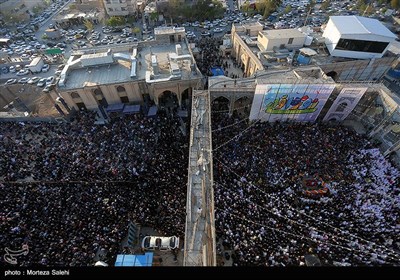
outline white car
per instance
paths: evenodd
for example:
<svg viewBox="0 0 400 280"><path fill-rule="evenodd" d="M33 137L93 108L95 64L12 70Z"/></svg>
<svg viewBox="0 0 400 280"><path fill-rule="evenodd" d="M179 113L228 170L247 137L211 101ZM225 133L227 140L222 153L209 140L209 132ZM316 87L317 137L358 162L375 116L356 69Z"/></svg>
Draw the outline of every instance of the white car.
<svg viewBox="0 0 400 280"><path fill-rule="evenodd" d="M38 87L42 87L45 86L46 82L46 78L42 78L38 81L37 85Z"/></svg>
<svg viewBox="0 0 400 280"><path fill-rule="evenodd" d="M25 77L21 78L19 81L18 79L18 83L22 84L26 84L29 80L31 78Z"/></svg>
<svg viewBox="0 0 400 280"><path fill-rule="evenodd" d="M37 76L30 78L28 82L26 83L31 84L36 84L40 79L40 77L35 77Z"/></svg>
<svg viewBox="0 0 400 280"><path fill-rule="evenodd" d="M169 237L153 236L147 236L143 238L141 246L144 250L156 250L167 251L177 249L179 248L179 237L173 236Z"/></svg>
<svg viewBox="0 0 400 280"><path fill-rule="evenodd" d="M25 69L20 70L19 73L18 71L16 75L18 76L22 76L27 75L29 74L29 70Z"/></svg>
<svg viewBox="0 0 400 280"><path fill-rule="evenodd" d="M46 86L52 84L53 80L54 82L54 78L52 75L50 78L49 76L46 80Z"/></svg>
<svg viewBox="0 0 400 280"><path fill-rule="evenodd" d="M50 67L49 64L45 64L42 66L42 70L40 71L44 72L47 72L48 71Z"/></svg>

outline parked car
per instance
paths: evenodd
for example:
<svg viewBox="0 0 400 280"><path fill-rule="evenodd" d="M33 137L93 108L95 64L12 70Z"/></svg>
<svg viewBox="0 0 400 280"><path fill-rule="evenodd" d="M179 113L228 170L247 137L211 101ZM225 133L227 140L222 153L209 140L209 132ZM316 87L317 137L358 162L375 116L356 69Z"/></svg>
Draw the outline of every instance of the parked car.
<svg viewBox="0 0 400 280"><path fill-rule="evenodd" d="M142 245L141 245L144 250L156 250L167 251L179 248L179 237L173 236L169 237L153 236L145 236L142 241Z"/></svg>
<svg viewBox="0 0 400 280"><path fill-rule="evenodd" d="M21 78L19 81L18 79L18 83L22 84L26 84L29 80L31 78L25 77Z"/></svg>
<svg viewBox="0 0 400 280"><path fill-rule="evenodd" d="M26 83L31 84L36 84L40 79L40 77L35 77L37 76L30 78L28 82Z"/></svg>
<svg viewBox="0 0 400 280"><path fill-rule="evenodd" d="M19 73L18 71L16 75L18 76L22 76L27 75L30 73L29 70L25 69L20 70Z"/></svg>
<svg viewBox="0 0 400 280"><path fill-rule="evenodd" d="M50 85L46 85L46 86L42 91L46 93L53 89L55 85L53 84L48 84Z"/></svg>
<svg viewBox="0 0 400 280"><path fill-rule="evenodd" d="M17 83L17 79L10 79L6 81L5 85L8 85Z"/></svg>
<svg viewBox="0 0 400 280"><path fill-rule="evenodd" d="M45 64L42 66L42 70L40 71L44 72L47 72L48 71L50 67L49 64Z"/></svg>
<svg viewBox="0 0 400 280"><path fill-rule="evenodd" d="M52 84L54 80L54 78L52 75L50 78L49 76L46 80L46 86Z"/></svg>
<svg viewBox="0 0 400 280"><path fill-rule="evenodd" d="M46 82L46 78L42 78L38 81L37 85L38 87L42 87L45 86Z"/></svg>

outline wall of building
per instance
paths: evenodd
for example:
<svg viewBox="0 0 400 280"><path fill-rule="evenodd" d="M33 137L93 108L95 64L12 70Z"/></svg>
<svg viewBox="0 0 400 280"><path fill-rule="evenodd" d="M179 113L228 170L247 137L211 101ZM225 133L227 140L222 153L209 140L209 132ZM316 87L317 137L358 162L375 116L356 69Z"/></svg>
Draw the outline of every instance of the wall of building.
<svg viewBox="0 0 400 280"><path fill-rule="evenodd" d="M341 57L360 59L382 58L385 53L389 47L389 44L382 53L377 53L363 52L353 51L348 51L335 49L340 39L363 40L367 41L384 42L390 42L394 41L394 39L379 35L373 34L341 34L332 21L329 21L323 34L323 37L325 37L325 43L327 48L332 56Z"/></svg>
<svg viewBox="0 0 400 280"><path fill-rule="evenodd" d="M246 77L253 75L257 70L263 70L264 68L257 56L252 52L245 42L241 39L239 34L237 33L232 33L232 38L234 55L240 64L244 65L244 73Z"/></svg>
<svg viewBox="0 0 400 280"><path fill-rule="evenodd" d="M390 68L393 63L396 59L396 57L385 57L369 60L360 60L344 62L337 62L323 65L319 65L325 74L334 75L335 77L331 76L338 82L343 81L364 81L371 80L375 81L380 80L383 76Z"/></svg>
<svg viewBox="0 0 400 280"><path fill-rule="evenodd" d="M262 49L266 51L273 51L274 47L279 49L282 44L285 48L290 49L295 49L303 47L305 39L305 35L301 37L274 38L269 38L261 33L259 33L258 39L259 45L261 45ZM289 45L289 38L293 38L293 42Z"/></svg>
<svg viewBox="0 0 400 280"><path fill-rule="evenodd" d="M88 12L92 11L96 9L100 11L104 11L102 1L104 0L76 0L75 3L76 7L79 11Z"/></svg>
<svg viewBox="0 0 400 280"><path fill-rule="evenodd" d="M135 13L137 9L137 0L103 0L106 12L109 16L124 16Z"/></svg>

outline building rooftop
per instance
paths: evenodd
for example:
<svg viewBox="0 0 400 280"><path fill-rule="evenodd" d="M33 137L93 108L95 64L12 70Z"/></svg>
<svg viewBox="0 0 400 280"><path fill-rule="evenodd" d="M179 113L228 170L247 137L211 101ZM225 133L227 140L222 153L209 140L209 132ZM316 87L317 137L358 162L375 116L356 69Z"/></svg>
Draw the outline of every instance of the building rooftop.
<svg viewBox="0 0 400 280"><path fill-rule="evenodd" d="M157 35L170 34L174 34L178 32L185 32L185 28L183 27L175 27L164 26L160 27L154 28L154 34Z"/></svg>
<svg viewBox="0 0 400 280"><path fill-rule="evenodd" d="M185 79L198 78L199 73L197 68L192 72L194 60L185 42L180 42L181 50L180 56L176 52L176 44L157 44L157 46L155 41L153 45L145 44L139 48L135 46L131 45L125 48L112 48L111 54L107 55L111 51L103 48L95 48L88 50L86 54L76 52L74 58L69 60L64 82L59 84L60 87L67 90L105 84L109 84L122 83L137 80L144 80L152 82L170 80L172 75L174 79ZM154 79L150 78L149 73L153 71L153 66L152 59L155 59L158 66L158 70Z"/></svg>
<svg viewBox="0 0 400 280"><path fill-rule="evenodd" d="M264 36L270 39L288 38L297 37L305 37L306 35L296 29L276 29L272 30L266 30L260 31Z"/></svg>
<svg viewBox="0 0 400 280"><path fill-rule="evenodd" d="M330 19L337 28L342 35L363 34L373 34L391 38L396 38L398 37L394 34L379 21L375 19L358 16L331 16Z"/></svg>

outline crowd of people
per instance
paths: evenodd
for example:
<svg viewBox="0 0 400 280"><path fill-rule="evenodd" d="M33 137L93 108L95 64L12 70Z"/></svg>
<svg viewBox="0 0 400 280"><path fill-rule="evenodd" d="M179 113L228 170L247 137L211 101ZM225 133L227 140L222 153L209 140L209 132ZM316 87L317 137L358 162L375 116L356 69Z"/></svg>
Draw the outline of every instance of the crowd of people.
<svg viewBox="0 0 400 280"><path fill-rule="evenodd" d="M228 70L232 67L239 67L234 57L232 57L232 61L230 55L229 55L226 60L219 54L219 47L222 43L219 38L207 37L202 37L196 41L196 46L199 48L200 52L196 60L197 65L199 69L204 75L209 76L213 75L212 70L211 72L212 67L219 67L224 70L224 75L233 78L239 78L237 74L231 73L229 75Z"/></svg>
<svg viewBox="0 0 400 280"><path fill-rule="evenodd" d="M215 113L213 117L213 125L215 216L216 230L220 245L220 251L230 252L234 266L262 265L269 266L297 266L306 265L309 255L317 256L322 265L353 266L371 266L400 265L400 243L398 223L400 216L400 172L376 148L374 142L346 127L323 123L249 123L241 121L236 116L228 117L223 114ZM315 178L330 190L327 194L311 196L305 195L304 177Z"/></svg>
<svg viewBox="0 0 400 280"><path fill-rule="evenodd" d="M153 228L165 236L174 235L184 238L187 173L188 139L183 135L178 118L167 116L161 109L156 118L146 118L138 114L115 118L104 126L94 125L94 117L92 113L80 113L73 122L60 124L42 123L0 123L0 177L1 209L0 241L1 247L19 251L23 245L28 245L29 251L27 255L18 257L18 265L81 266L93 265L95 255L102 251L102 260L113 266L116 255L122 251L121 245L128 232L129 221Z"/></svg>
<svg viewBox="0 0 400 280"><path fill-rule="evenodd" d="M400 242L398 225L400 202L400 172L380 152L372 141L346 127L323 123L250 123L239 119L237 115L229 117L222 113L214 113L212 117L215 209L215 222L218 241L232 259L234 265L293 266L306 265L307 255L315 255L323 265L400 265ZM56 124L46 123L0 123L0 177L1 209L0 242L3 248L18 250L24 245L29 246L29 253L18 257L18 264L24 266L38 265L49 266L92 266L97 255L103 255L102 260L112 265L117 254L127 250L120 247L127 234L129 221L154 228L165 236L175 235L184 240L188 150L188 136L182 132L179 118L161 110L155 118L146 118L139 114L115 117L106 125L94 125L94 113L79 113L72 122ZM324 182L329 191L325 196L305 196L304 177L311 177Z"/></svg>

